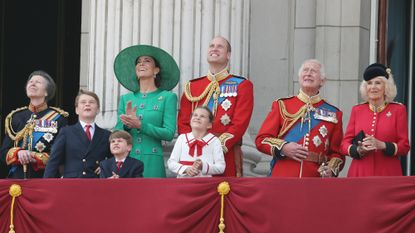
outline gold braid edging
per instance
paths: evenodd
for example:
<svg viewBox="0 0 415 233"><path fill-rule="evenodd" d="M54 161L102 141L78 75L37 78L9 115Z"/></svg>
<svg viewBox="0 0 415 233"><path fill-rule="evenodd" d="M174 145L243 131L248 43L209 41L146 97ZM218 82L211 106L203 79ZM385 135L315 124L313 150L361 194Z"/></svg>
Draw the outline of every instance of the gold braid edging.
<svg viewBox="0 0 415 233"><path fill-rule="evenodd" d="M35 154L34 152L34 157L38 159L37 160L43 161L42 162L45 167L49 159L49 155L47 153L43 152L42 153L40 152L36 152Z"/></svg>
<svg viewBox="0 0 415 233"><path fill-rule="evenodd" d="M305 105L299 109L300 110L293 114L292 114L287 111L284 103L282 100L278 100L278 102L280 109L281 114L284 121L283 125L278 135L278 138L281 138L301 117L303 117L307 110L307 106Z"/></svg>
<svg viewBox="0 0 415 233"><path fill-rule="evenodd" d="M6 132L11 139L11 140L15 141L17 135L21 136L22 135L18 133L21 133L24 129L25 131L25 128L18 132L15 132L13 129L12 124L12 120L13 116L16 112L21 111L27 109L27 106L13 110L11 113L10 112L7 116L5 120L5 128ZM21 139L20 137L19 141Z"/></svg>
<svg viewBox="0 0 415 233"><path fill-rule="evenodd" d="M276 155L275 152L275 148L278 148L276 149L281 150L283 146L287 143L286 141L282 139L276 138L266 137L268 138L263 139L262 144L267 144L271 147L271 151L272 155Z"/></svg>
<svg viewBox="0 0 415 233"><path fill-rule="evenodd" d="M10 149L9 150L7 153L6 164L9 165L10 165L17 161L17 156L15 156L15 155L17 151L21 150L22 149L18 147L14 147Z"/></svg>
<svg viewBox="0 0 415 233"><path fill-rule="evenodd" d="M226 144L226 141L234 137L235 136L229 133L224 133L220 135L219 138L220 141L222 145L222 147L224 154L228 152L229 151L225 144Z"/></svg>
<svg viewBox="0 0 415 233"><path fill-rule="evenodd" d="M49 107L52 109L56 111L60 114L65 117L68 117L69 115L69 113L57 107Z"/></svg>

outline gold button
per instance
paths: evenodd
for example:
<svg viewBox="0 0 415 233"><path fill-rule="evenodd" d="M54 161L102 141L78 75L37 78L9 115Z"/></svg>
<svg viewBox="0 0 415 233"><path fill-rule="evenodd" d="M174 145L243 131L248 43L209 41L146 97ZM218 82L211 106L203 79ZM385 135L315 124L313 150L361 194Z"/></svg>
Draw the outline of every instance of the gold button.
<svg viewBox="0 0 415 233"><path fill-rule="evenodd" d="M86 159L82 159L82 162L86 162Z"/></svg>
<svg viewBox="0 0 415 233"><path fill-rule="evenodd" d="M99 161L96 161L96 164L99 164Z"/></svg>
<svg viewBox="0 0 415 233"><path fill-rule="evenodd" d="M82 172L83 175L87 175L86 174L85 170L84 172Z"/></svg>

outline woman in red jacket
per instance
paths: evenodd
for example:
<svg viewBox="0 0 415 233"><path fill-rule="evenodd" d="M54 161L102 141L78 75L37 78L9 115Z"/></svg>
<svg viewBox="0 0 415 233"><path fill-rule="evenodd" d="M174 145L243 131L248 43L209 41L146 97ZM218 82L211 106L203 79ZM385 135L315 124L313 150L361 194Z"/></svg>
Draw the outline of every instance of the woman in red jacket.
<svg viewBox="0 0 415 233"><path fill-rule="evenodd" d="M375 63L368 66L364 73L364 79L361 84L360 89L362 99L366 101L353 107L348 125L341 146L341 152L348 155L353 158L347 177L376 176L401 176L402 172L399 157L407 154L409 150L408 131L406 107L402 104L393 101L397 94L397 90L390 69L381 64Z"/></svg>

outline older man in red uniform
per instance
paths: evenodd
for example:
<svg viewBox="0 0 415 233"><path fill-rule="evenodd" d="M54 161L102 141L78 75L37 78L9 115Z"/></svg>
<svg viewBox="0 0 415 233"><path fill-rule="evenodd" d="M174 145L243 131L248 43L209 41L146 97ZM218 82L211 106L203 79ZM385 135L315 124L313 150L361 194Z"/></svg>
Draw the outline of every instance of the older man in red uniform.
<svg viewBox="0 0 415 233"><path fill-rule="evenodd" d="M272 109L264 121L256 138L256 143L257 149L264 153L271 155L273 159L271 163L271 172L272 176L298 177L326 177L337 176L344 163L344 158L339 151L343 134L342 129L342 112L334 106L329 104L320 97L319 90L325 82L324 69L321 63L316 60L307 60L302 65L299 71L299 79L300 89L298 95L292 97L279 99L273 102Z"/></svg>
<svg viewBox="0 0 415 233"><path fill-rule="evenodd" d="M225 156L226 168L223 176L242 176L242 152L240 147L243 135L248 127L253 108L253 86L251 82L245 78L229 74L228 69L228 65L231 53L231 47L228 41L224 38L219 36L214 38L210 43L208 49L207 60L209 64L209 70L207 76L191 80L186 85L184 93L181 99L178 120L178 130L180 134L191 132L190 124L190 117L194 108L200 105L208 106L212 111L214 115L213 126L211 132L220 138Z"/></svg>

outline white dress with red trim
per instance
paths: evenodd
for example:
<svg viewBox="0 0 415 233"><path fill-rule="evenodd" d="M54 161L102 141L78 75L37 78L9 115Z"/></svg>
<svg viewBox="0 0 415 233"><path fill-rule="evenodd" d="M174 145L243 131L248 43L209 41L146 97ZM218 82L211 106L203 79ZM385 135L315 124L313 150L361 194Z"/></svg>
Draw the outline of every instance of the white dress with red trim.
<svg viewBox="0 0 415 233"><path fill-rule="evenodd" d="M222 174L225 169L225 162L221 143L217 137L210 133L206 135L200 140L195 138L192 133L186 133L179 136L176 142L171 155L167 163L169 170L177 174L177 178L184 177L190 177L185 172L186 168L191 167L198 158L202 161L202 170L197 177L210 177L213 175Z"/></svg>

